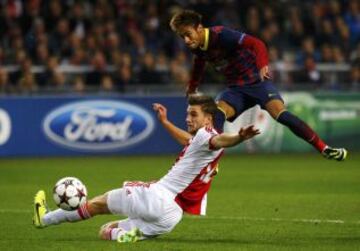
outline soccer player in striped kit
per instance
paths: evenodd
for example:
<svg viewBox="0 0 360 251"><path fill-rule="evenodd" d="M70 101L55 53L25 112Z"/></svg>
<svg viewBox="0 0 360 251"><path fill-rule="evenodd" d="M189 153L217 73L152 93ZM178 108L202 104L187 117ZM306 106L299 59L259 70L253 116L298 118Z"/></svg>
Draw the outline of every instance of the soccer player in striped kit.
<svg viewBox="0 0 360 251"><path fill-rule="evenodd" d="M116 240L120 242L133 242L150 238L170 232L182 218L183 212L198 215L206 215L207 194L213 178L217 172L218 162L223 153L224 148L233 146L260 133L252 126L240 129L238 133L233 134L225 133L219 134L213 127L214 116L217 110L216 102L210 97L199 95L189 95L186 120L187 126L187 131L180 129L167 119L167 109L163 105L156 103L152 106L157 113L160 122L164 127L184 148L167 174L158 181L146 183L137 181L129 182L124 182L122 188L115 189L90 200L74 211L67 211L60 209L49 211L46 205L45 193L41 190L35 195L33 223L37 228L41 228L66 222L75 222L87 219L97 215L106 214L114 214L128 216L125 220L110 222L102 226L99 233L101 239L108 240Z"/></svg>
<svg viewBox="0 0 360 251"><path fill-rule="evenodd" d="M171 29L179 35L194 55L194 63L190 81L188 85L187 94L195 93L201 81L206 64L209 63L214 66L215 70L224 75L226 80L227 88L216 97L217 103L220 110L216 116L215 127L221 130L226 119L231 122L246 110L258 104L261 108L266 110L276 121L286 126L296 135L310 144L320 152L326 158L341 161L346 159L347 154L347 150L343 148L333 148L329 146L303 121L295 115L286 110L283 99L278 91L270 80L270 73L268 65L268 58L266 46L262 41L250 35L222 26L204 27L202 23L202 16L197 12L190 10L183 10L173 16L170 22Z"/></svg>

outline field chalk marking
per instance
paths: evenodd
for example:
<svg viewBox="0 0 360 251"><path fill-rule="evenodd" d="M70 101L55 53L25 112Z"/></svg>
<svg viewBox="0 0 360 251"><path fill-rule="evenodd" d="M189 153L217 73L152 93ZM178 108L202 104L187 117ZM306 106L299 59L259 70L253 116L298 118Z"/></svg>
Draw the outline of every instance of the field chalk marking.
<svg viewBox="0 0 360 251"><path fill-rule="evenodd" d="M321 224L319 223L338 224L360 224L360 220L358 221L346 221L338 219L300 219L294 218L296 219L276 218L272 218L250 217L246 217L224 216L207 216L203 217L187 215L184 217L193 219L204 220L208 219L211 220L225 220L248 221L253 221L276 222L291 222L310 223L314 223ZM30 214L33 212L29 210L13 209L0 209L0 214L12 213L17 214Z"/></svg>
<svg viewBox="0 0 360 251"><path fill-rule="evenodd" d="M353 224L360 224L360 221L346 221L338 219L302 219L294 218L296 219L276 218L271 218L251 217L245 217L225 216L208 216L204 217L192 216L186 216L186 218L197 219L201 220L212 219L217 220L215 219L222 220L229 220L246 221L250 221L279 222L290 222L311 223L315 223L319 224L319 223L340 224L346 224L344 223Z"/></svg>

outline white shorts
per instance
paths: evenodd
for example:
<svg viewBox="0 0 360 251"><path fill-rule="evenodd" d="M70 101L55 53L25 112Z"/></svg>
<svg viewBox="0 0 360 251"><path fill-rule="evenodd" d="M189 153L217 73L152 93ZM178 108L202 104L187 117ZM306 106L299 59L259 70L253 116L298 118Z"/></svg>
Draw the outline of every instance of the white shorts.
<svg viewBox="0 0 360 251"><path fill-rule="evenodd" d="M139 228L145 236L154 236L170 232L178 223L182 217L183 211L175 201L173 195L167 190L160 185L156 183L129 182L124 184L123 188L110 191L107 198L107 204L110 211L114 214L126 215L130 218L126 221L129 226Z"/></svg>

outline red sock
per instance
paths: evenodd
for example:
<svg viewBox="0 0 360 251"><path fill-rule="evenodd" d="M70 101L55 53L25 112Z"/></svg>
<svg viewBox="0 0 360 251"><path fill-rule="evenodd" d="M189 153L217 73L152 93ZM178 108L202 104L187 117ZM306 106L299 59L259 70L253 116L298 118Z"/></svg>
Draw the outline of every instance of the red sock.
<svg viewBox="0 0 360 251"><path fill-rule="evenodd" d="M312 139L308 142L313 145L319 152L321 152L325 149L327 145L322 141L316 133L314 133L313 139Z"/></svg>
<svg viewBox="0 0 360 251"><path fill-rule="evenodd" d="M89 212L88 208L88 204L87 202L85 203L77 209L77 211L79 215L82 219L87 219L92 217L90 213Z"/></svg>
<svg viewBox="0 0 360 251"><path fill-rule="evenodd" d="M325 148L327 146L320 138L306 123L296 116L291 113L287 111L285 111L281 113L277 119L277 121L286 126L296 135L306 141L312 145L320 152L322 152Z"/></svg>

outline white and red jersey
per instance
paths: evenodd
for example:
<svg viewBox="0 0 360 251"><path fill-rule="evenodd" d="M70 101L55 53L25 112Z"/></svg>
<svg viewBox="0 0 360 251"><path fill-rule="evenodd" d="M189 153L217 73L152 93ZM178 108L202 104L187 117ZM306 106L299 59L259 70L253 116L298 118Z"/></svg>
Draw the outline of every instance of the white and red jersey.
<svg viewBox="0 0 360 251"><path fill-rule="evenodd" d="M223 153L224 149L213 149L211 142L212 137L218 134L215 129L208 127L204 127L199 130L184 148L179 155L174 165L164 177L157 182L172 193L177 204L187 213L205 215L207 201L206 196L211 184L212 178L216 174L218 162Z"/></svg>

